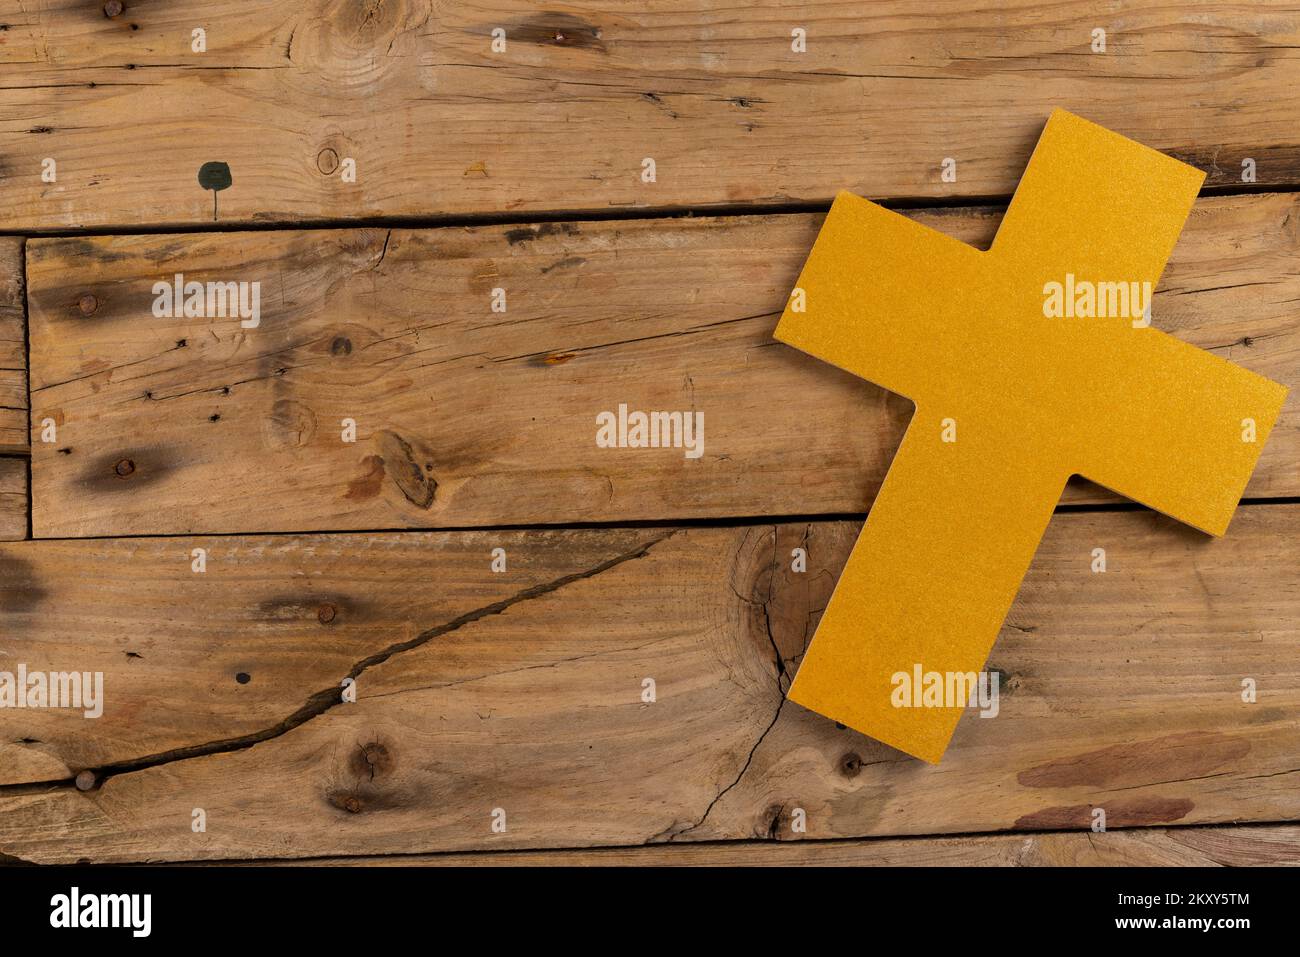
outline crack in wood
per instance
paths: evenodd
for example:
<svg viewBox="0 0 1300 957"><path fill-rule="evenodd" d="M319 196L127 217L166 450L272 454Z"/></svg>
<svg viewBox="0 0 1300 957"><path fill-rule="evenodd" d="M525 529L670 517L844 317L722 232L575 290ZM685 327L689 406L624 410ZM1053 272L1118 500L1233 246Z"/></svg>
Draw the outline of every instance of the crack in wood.
<svg viewBox="0 0 1300 957"><path fill-rule="evenodd" d="M532 586L504 599L467 612L442 624L427 629L411 639L393 644L355 663L344 677L354 680L366 671L394 657L488 617L498 615L517 605L551 594L575 582L592 578L625 563L645 556L657 545L673 537L681 528L673 528L625 553L615 556L592 567ZM232 738L174 749L138 758L120 761L89 770L95 777L94 790L113 777L194 758L239 751L281 736L330 710L342 702L340 686L332 686L313 693L302 706L280 722L260 730ZM0 786L0 794L43 792L56 787L75 788L75 778Z"/></svg>

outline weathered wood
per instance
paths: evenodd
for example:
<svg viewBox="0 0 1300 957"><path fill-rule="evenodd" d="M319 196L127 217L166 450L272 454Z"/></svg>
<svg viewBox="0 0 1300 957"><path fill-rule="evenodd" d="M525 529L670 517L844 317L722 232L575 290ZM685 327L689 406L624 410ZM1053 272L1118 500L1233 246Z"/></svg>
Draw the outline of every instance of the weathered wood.
<svg viewBox="0 0 1300 957"><path fill-rule="evenodd" d="M28 530L28 462L25 458L0 457L0 541L13 541L26 539Z"/></svg>
<svg viewBox="0 0 1300 957"><path fill-rule="evenodd" d="M16 237L0 237L0 452L26 452L28 448L28 411L27 358L23 253L23 240Z"/></svg>
<svg viewBox="0 0 1300 957"><path fill-rule="evenodd" d="M821 216L793 215L431 230L370 230L39 240L28 243L35 421L55 419L61 441L33 449L34 531L41 536L396 528L865 512L910 416L910 403L771 340L772 328L816 233ZM1300 196L1280 194L1210 198L1197 205L1152 307L1156 326L1286 384L1296 382L1300 343ZM152 285L179 272L192 280L261 282L261 325L246 330L237 318L154 318ZM688 460L681 449L598 449L596 415L629 409L704 412L704 456ZM1300 416L1294 395L1269 440L1247 495L1299 495ZM919 212L916 218L978 245L990 241L1000 217L988 209ZM1114 501L1109 492L1075 484L1066 501ZM491 290L506 289L507 313L491 312ZM345 417L357 421L358 442L340 440Z"/></svg>
<svg viewBox="0 0 1300 957"><path fill-rule="evenodd" d="M555 11L523 0L501 0L488 6L409 0L364 4L330 0L133 3L118 18L106 18L99 3L65 0L36 4L5 0L0 58L12 77L0 91L5 127L0 222L19 230L212 222L214 197L196 182L202 163L228 162L234 183L217 198L221 222L282 222L379 216L526 212L827 201L841 187L874 197L1009 196L1051 108L1061 106L1208 169L1211 185L1241 184L1243 159L1253 158L1260 184L1300 183L1300 151L1293 124L1300 111L1300 8L1293 2L1196 4L1194 12L1150 0L1111 7L1015 0L997 8L972 0L946 4L873 0L804 4L778 0L743 8L693 0L576 2ZM1106 29L1106 53L1090 52L1095 28ZM192 52L192 30L206 29L206 52ZM791 50L795 28L807 30L807 52ZM940 164L957 160L956 182L943 182ZM491 31L505 29L507 49L493 53ZM656 160L655 183L642 181L644 158ZM42 180L44 159L57 161L56 182ZM356 161L356 183L342 181L346 159Z"/></svg>
<svg viewBox="0 0 1300 957"><path fill-rule="evenodd" d="M1058 832L939 838L880 839L850 841L746 842L660 845L624 848L332 858L311 861L315 866L565 866L920 866L1022 867L1027 866L1292 866L1300 864L1300 827L1284 824L1208 827L1142 828L1104 832ZM269 866L292 865L296 861L262 861Z"/></svg>
<svg viewBox="0 0 1300 957"><path fill-rule="evenodd" d="M262 858L641 844L646 842L1088 829L1099 806L1111 827L1299 820L1300 698L1300 506L1245 505L1227 537L1216 540L1143 512L1062 514L1053 522L990 660L1003 685L998 717L965 716L941 766L928 766L787 703L782 694L858 530L852 522L742 527L36 542L0 547L0 621L9 662L47 670L104 670L106 705L99 720L54 710L6 712L0 800L0 853L37 861ZM190 548L208 548L207 573L190 572ZM340 680L356 676L357 703L338 702ZM70 779L88 768L102 785L79 792ZM809 550L808 572L789 570L794 546ZM509 571L490 572L490 549L504 547ZM1096 547L1107 549L1108 571L1089 571ZM492 809L506 809L508 831L492 832ZM190 831L193 809L206 810L207 832ZM1242 701L1243 678L1257 682L1258 703ZM797 807L806 813L807 835L791 832ZM643 702L643 679L654 678L657 701Z"/></svg>

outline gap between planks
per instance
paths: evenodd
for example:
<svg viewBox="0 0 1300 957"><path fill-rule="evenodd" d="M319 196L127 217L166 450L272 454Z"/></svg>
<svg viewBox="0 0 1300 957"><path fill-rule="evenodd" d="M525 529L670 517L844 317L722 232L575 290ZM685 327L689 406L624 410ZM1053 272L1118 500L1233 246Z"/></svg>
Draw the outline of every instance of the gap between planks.
<svg viewBox="0 0 1300 957"><path fill-rule="evenodd" d="M96 227L52 227L0 232L0 237L35 239L166 236L170 235L318 231L358 229L424 229L529 226L539 226L551 223L590 223L707 218L723 219L750 216L773 216L824 213L830 210L831 200L811 202L754 202L733 204L677 206L647 206L630 209L582 209L560 208L533 213L497 213L486 211L465 214L365 216L294 220L218 221L214 223L150 224L128 229L118 226ZM901 212L934 210L1004 211L1012 198L1011 193L944 197L864 197L885 208ZM1300 192L1300 180L1256 185L1236 184L1203 187L1197 199Z"/></svg>
<svg viewBox="0 0 1300 957"><path fill-rule="evenodd" d="M758 524L842 521L865 522L869 512L807 513L775 515L743 515L680 519L624 520L582 522L528 523L417 528L396 526L363 529L345 528L292 529L281 531L254 530L231 533L186 532L156 533L148 532L85 536L43 536L33 541L46 542L107 542L138 539L171 539L287 537L328 534L362 536L395 535L417 532L444 533L471 532L516 532L565 530L711 528L745 527ZM1125 501L1109 503L1060 503L1054 511L1054 515L1129 512L1146 512L1156 516L1162 514L1136 502ZM1273 497L1243 498L1239 503L1241 507L1292 505L1300 504L1300 496L1277 496Z"/></svg>
<svg viewBox="0 0 1300 957"><path fill-rule="evenodd" d="M1232 823L1111 828L1103 832L1069 830L974 832L908 836L896 838L790 839L703 841L690 844L634 845L430 853L395 853L387 855L174 862L170 866L569 866L794 865L953 866L972 863L982 866L1271 866L1300 864L1300 827L1291 821L1244 824Z"/></svg>

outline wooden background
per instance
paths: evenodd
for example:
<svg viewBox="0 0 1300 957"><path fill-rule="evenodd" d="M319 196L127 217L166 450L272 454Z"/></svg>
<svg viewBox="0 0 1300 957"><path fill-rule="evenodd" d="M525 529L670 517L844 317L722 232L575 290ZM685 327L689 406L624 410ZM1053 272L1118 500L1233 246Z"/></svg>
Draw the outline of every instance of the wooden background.
<svg viewBox="0 0 1300 957"><path fill-rule="evenodd" d="M964 718L942 764L931 767L795 706L783 697L912 410L907 402L774 342L770 334L833 193L850 188L975 245L987 245L1050 109L1061 106L1205 169L1209 178L1154 299L1154 325L1293 387L1300 370L1300 3L766 2L747 4L389 0L74 3L0 0L0 257L0 554L0 669L103 671L106 705L98 720L59 710L0 710L0 862L317 860L332 863L1250 864L1300 862L1300 414L1289 400L1227 537L1216 541L1081 482L1069 487L988 663L1002 674L1001 715ZM618 407L704 411L705 455L595 448L594 414ZM180 271L189 279L260 281L262 320L153 317L151 285ZM234 182L213 201L196 174L207 161L228 162ZM507 289L509 312L491 312L491 289ZM790 571L792 548L808 549L808 571ZM343 417L358 423L356 444L339 441ZM1108 550L1107 573L1089 571L1095 547ZM1108 832L1090 831L1093 807L1106 809ZM356 680L357 702L339 701L342 679ZM1258 702L1241 701L1242 678L1257 681ZM507 572L490 570L492 549L506 549Z"/></svg>

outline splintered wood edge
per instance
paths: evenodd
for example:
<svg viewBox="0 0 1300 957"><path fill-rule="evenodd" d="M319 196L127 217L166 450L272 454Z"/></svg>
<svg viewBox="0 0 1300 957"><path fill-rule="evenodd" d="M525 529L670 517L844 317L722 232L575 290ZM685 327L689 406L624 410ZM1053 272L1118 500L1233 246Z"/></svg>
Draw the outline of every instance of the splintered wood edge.
<svg viewBox="0 0 1300 957"><path fill-rule="evenodd" d="M0 455L27 452L29 448L28 421L28 360L26 340L26 305L23 249L25 241L20 237L0 235Z"/></svg>

